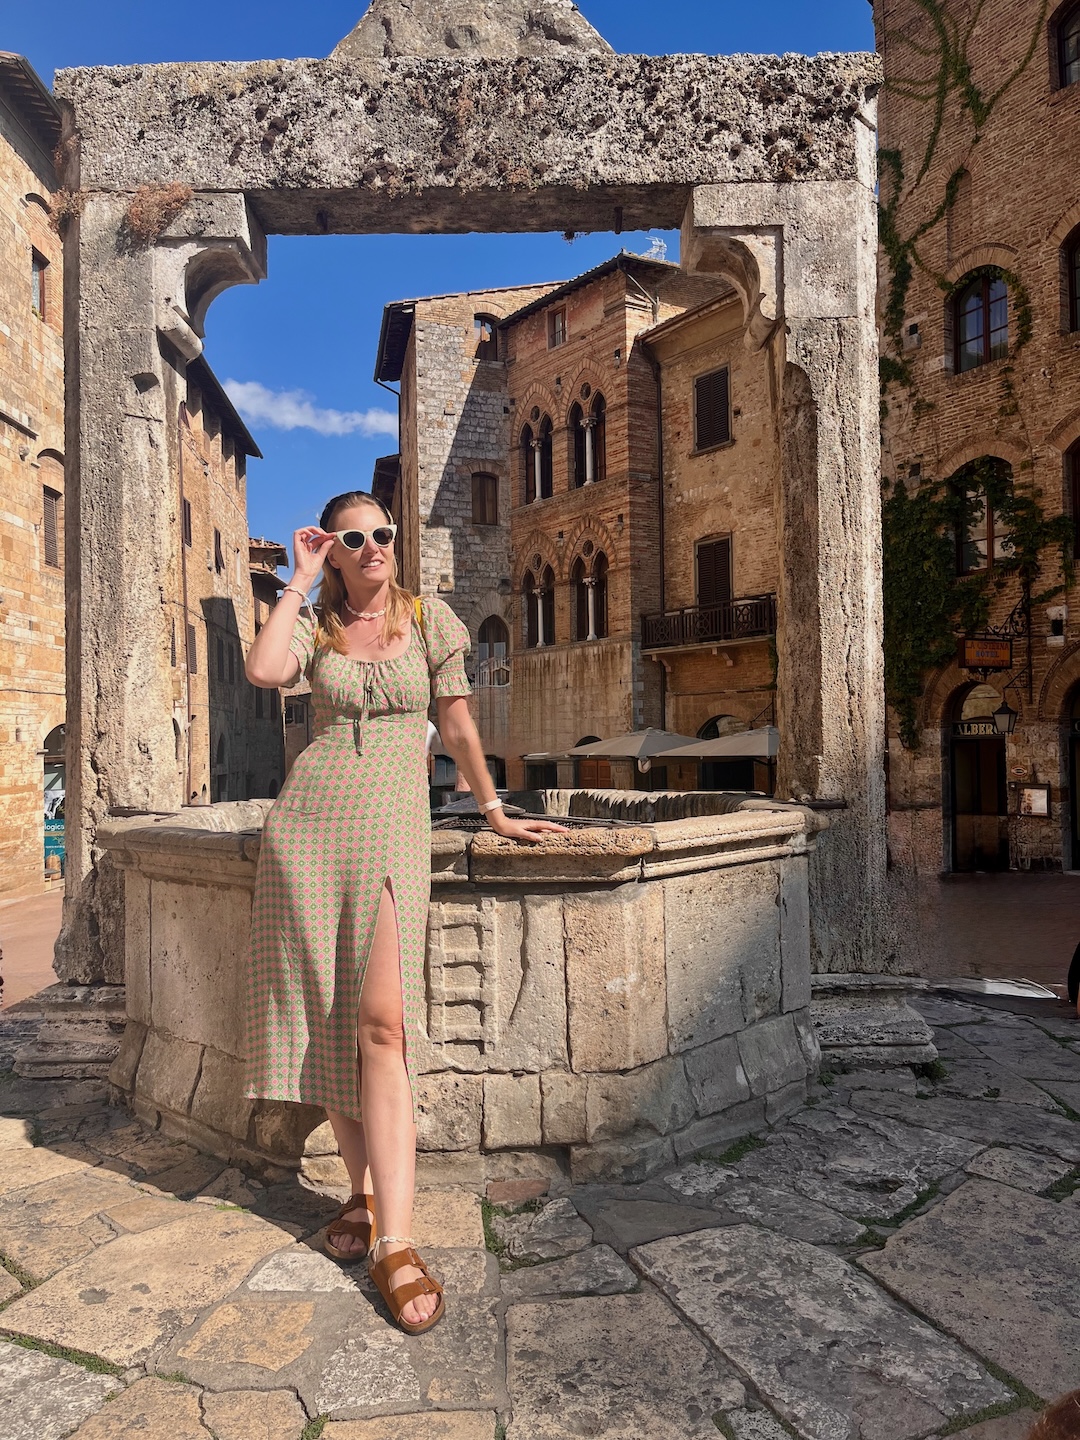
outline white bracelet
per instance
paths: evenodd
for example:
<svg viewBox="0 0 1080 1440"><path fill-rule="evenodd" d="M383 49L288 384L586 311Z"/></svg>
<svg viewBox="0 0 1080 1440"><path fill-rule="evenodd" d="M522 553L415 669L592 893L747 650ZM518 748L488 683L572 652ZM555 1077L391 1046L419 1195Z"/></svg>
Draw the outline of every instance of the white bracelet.
<svg viewBox="0 0 1080 1440"><path fill-rule="evenodd" d="M302 591L297 587L291 585L287 585L282 589L281 594L292 592L298 594L301 598L302 603L306 603L308 598L307 592Z"/></svg>
<svg viewBox="0 0 1080 1440"><path fill-rule="evenodd" d="M479 805L479 810L483 813L489 812L503 807L503 801L499 799L498 799Z"/></svg>

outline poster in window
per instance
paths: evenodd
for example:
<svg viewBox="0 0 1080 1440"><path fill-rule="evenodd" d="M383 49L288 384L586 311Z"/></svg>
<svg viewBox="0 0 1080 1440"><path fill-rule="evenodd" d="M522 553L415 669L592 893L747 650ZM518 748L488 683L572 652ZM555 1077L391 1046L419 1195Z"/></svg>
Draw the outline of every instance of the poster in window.
<svg viewBox="0 0 1080 1440"><path fill-rule="evenodd" d="M1046 784L1022 785L1019 791L1019 815L1028 817L1047 818L1051 815L1050 802L1050 786Z"/></svg>

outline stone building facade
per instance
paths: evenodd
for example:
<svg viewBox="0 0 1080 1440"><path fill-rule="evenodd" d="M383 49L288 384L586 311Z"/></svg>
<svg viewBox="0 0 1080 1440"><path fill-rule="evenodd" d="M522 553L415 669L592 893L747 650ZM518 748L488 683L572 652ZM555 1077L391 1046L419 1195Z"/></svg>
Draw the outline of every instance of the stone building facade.
<svg viewBox="0 0 1080 1440"><path fill-rule="evenodd" d="M187 365L185 399L177 406L178 503L175 566L171 571L169 658L173 683L176 760L181 769L186 803L194 805L277 794L285 774L282 704L280 694L250 686L244 675L245 655L278 592L273 564L282 547L251 544L247 530L246 463L261 454L206 362L200 357Z"/></svg>
<svg viewBox="0 0 1080 1440"><path fill-rule="evenodd" d="M46 814L55 815L48 828L57 831L63 814L64 636L65 629L64 478L63 261L61 240L52 223L56 182L52 154L61 134L59 112L44 85L22 57L0 54L0 897L33 893L60 878L59 853L46 865Z"/></svg>
<svg viewBox="0 0 1080 1440"><path fill-rule="evenodd" d="M885 213L879 298L886 380L883 460L887 594L890 552L897 483L909 498L936 496L947 511L955 544L945 559L949 582L985 592L989 606L969 630L997 641L982 670L939 655L924 667L922 692L906 715L894 705L889 737L890 841L893 864L918 872L1080 867L1080 607L1071 575L1063 573L1061 516L1080 521L1080 96L1080 5L992 0L967 27L968 8L953 0L940 7L970 69L970 88L947 84L941 115L929 99L935 76L947 73L931 14L915 0L875 0L875 25L887 80L879 109ZM1030 584L1016 567L1031 560ZM1075 537L1067 543L1069 562L1078 552ZM916 576L901 585L924 588Z"/></svg>
<svg viewBox="0 0 1080 1440"><path fill-rule="evenodd" d="M495 782L505 784L509 741L511 684L507 656L512 610L510 546L512 415L505 359L497 326L508 314L554 287L528 285L395 302L385 308L374 377L385 384L400 382L400 454L398 467L379 461L373 487L401 523L399 547L403 583L416 594L441 595L470 630L472 641L473 712Z"/></svg>

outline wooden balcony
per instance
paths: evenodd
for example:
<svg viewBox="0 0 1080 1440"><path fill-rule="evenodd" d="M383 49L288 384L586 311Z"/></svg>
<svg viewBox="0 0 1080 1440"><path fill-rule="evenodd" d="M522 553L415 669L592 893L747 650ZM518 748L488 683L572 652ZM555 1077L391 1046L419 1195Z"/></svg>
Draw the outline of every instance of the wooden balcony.
<svg viewBox="0 0 1080 1440"><path fill-rule="evenodd" d="M642 649L648 651L674 647L683 648L724 644L772 636L776 630L776 598L773 593L730 600L706 606L690 607L642 617Z"/></svg>

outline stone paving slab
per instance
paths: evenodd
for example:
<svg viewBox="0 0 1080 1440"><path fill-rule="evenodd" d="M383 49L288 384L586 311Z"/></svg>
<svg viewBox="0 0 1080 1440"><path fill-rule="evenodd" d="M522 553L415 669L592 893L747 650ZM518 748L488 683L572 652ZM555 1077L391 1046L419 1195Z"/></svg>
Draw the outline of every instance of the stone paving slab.
<svg viewBox="0 0 1080 1440"><path fill-rule="evenodd" d="M155 1350L195 1319L201 1309L223 1299L242 1282L255 1263L287 1243L281 1231L243 1212L190 1205L177 1221L142 1233L122 1236L64 1269L3 1311L2 1322L6 1329L48 1342L99 1355L122 1367L145 1362Z"/></svg>
<svg viewBox="0 0 1080 1440"><path fill-rule="evenodd" d="M19 1281L6 1269L0 1266L0 1305L22 1292L23 1287Z"/></svg>
<svg viewBox="0 0 1080 1440"><path fill-rule="evenodd" d="M751 1152L736 1164L741 1181L755 1180L793 1191L856 1220L888 1220L907 1208L933 1183L967 1163L981 1146L950 1134L937 1134L881 1116L856 1113L855 1109L833 1103L800 1112L769 1136L766 1147ZM895 1105L917 1106L926 1102L886 1092L861 1091L852 1097L852 1106Z"/></svg>
<svg viewBox="0 0 1080 1440"><path fill-rule="evenodd" d="M507 1300L513 1301L536 1296L607 1295L633 1291L640 1282L636 1273L607 1245L599 1243L562 1260L520 1269L502 1276L502 1293Z"/></svg>
<svg viewBox="0 0 1080 1440"><path fill-rule="evenodd" d="M322 1440L406 1440L446 1440L494 1440L497 1416L491 1411L460 1411L456 1412L429 1412L410 1415L405 1426L400 1416L386 1417L360 1421L332 1422L324 1429Z"/></svg>
<svg viewBox="0 0 1080 1440"><path fill-rule="evenodd" d="M138 1381L82 1424L73 1434L72 1440L213 1440L211 1433L202 1422L200 1393L196 1387L155 1378L146 1378Z"/></svg>
<svg viewBox="0 0 1080 1440"><path fill-rule="evenodd" d="M950 1096L960 1098L1001 1100L1010 1103L1028 1105L1060 1114L1060 1109L1045 1089L996 1062L986 1053L955 1032L945 1032L938 1049L946 1072L942 1078L923 1082L919 1090L934 1097Z"/></svg>
<svg viewBox="0 0 1080 1440"><path fill-rule="evenodd" d="M752 1181L743 1181L734 1167L693 1162L664 1177L670 1188L692 1198L706 1198L727 1216L729 1223L750 1220L795 1239L822 1244L851 1244L865 1233L862 1225L825 1205L787 1189Z"/></svg>
<svg viewBox="0 0 1080 1440"><path fill-rule="evenodd" d="M861 1258L862 1267L962 1341L1024 1382L1032 1390L1047 1401L1077 1385L1080 1350L1080 1211L1000 1185L972 1179L932 1210L909 1224L880 1251Z"/></svg>
<svg viewBox="0 0 1080 1440"><path fill-rule="evenodd" d="M108 1396L122 1387L113 1376L92 1373L81 1366L5 1341L0 1341L0 1437L4 1440L61 1440L86 1418L101 1408Z"/></svg>
<svg viewBox="0 0 1080 1440"><path fill-rule="evenodd" d="M768 1404L806 1440L833 1440L849 1436L873 1436L875 1440L901 1440L925 1434L950 1420L1012 1398L1012 1393L990 1376L976 1358L911 1314L840 1257L815 1247L745 1225L656 1241L633 1252L631 1259L751 1381Z"/></svg>
<svg viewBox="0 0 1080 1440"><path fill-rule="evenodd" d="M1064 1102L1074 1113L1080 1115L1080 1075L1075 1083L1064 1082L1059 1080L1050 1080L1045 1082L1045 1089L1057 1099Z"/></svg>
<svg viewBox="0 0 1080 1440"><path fill-rule="evenodd" d="M0 1196L32 1186L62 1175L71 1174L87 1169L86 1165L81 1161L64 1156L44 1147L28 1148L20 1146L15 1149L0 1151Z"/></svg>
<svg viewBox="0 0 1080 1440"><path fill-rule="evenodd" d="M726 1223L726 1217L713 1208L706 1209L678 1203L628 1199L615 1201L600 1208L595 1216L595 1236L597 1240L611 1246L622 1255L635 1246L663 1236Z"/></svg>
<svg viewBox="0 0 1080 1440"><path fill-rule="evenodd" d="M308 1420L293 1391L266 1392L238 1391L216 1394L205 1392L202 1399L204 1421L216 1440L299 1440Z"/></svg>
<svg viewBox="0 0 1080 1440"><path fill-rule="evenodd" d="M966 1026L957 1027L953 1033L989 1054L997 1064L1029 1080L1041 1081L1058 1080L1068 1083L1080 1081L1080 1052L1060 1043L1029 1022L1020 1025Z"/></svg>
<svg viewBox="0 0 1080 1440"><path fill-rule="evenodd" d="M1038 1417L1037 1413L1027 1408L1015 1410L1009 1414L984 1421L962 1431L962 1440L1026 1440Z"/></svg>
<svg viewBox="0 0 1080 1440"><path fill-rule="evenodd" d="M53 1177L34 1186L0 1195L0 1250L36 1278L44 1279L95 1249L98 1244L113 1238L113 1229L92 1222L97 1213L137 1198L128 1181L100 1171L82 1169Z"/></svg>
<svg viewBox="0 0 1080 1440"><path fill-rule="evenodd" d="M999 1101L981 1101L950 1098L911 1099L904 1096L873 1092L862 1092L852 1096L851 1105L865 1117L888 1117L944 1137L952 1136L958 1144L965 1139L983 1146L998 1143L1021 1146L1053 1154L1073 1163L1080 1162L1080 1124L1045 1112L1034 1113L1030 1108Z"/></svg>
<svg viewBox="0 0 1080 1440"><path fill-rule="evenodd" d="M506 1440L565 1440L570 1435L606 1440L717 1440L713 1414L743 1405L744 1387L726 1363L716 1358L651 1287L638 1295L516 1304L507 1311L507 1377L514 1408Z"/></svg>
<svg viewBox="0 0 1080 1440"><path fill-rule="evenodd" d="M565 1257L593 1243L593 1230L580 1216L571 1200L565 1197L550 1201L538 1211L506 1216L495 1215L491 1224L497 1236L506 1246L508 1254L515 1260L548 1260Z"/></svg>
<svg viewBox="0 0 1080 1440"><path fill-rule="evenodd" d="M967 1164L966 1170L968 1174L1004 1184L1026 1191L1037 1194L1068 1175L1073 1168L1068 1162L1018 1147L993 1147L983 1151Z"/></svg>

